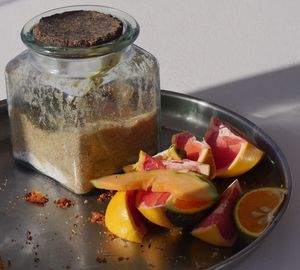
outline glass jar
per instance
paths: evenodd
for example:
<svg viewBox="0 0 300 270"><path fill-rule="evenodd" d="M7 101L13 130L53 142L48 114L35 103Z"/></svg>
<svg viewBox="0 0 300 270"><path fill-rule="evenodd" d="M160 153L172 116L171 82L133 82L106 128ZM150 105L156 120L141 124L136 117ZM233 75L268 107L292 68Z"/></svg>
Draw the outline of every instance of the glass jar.
<svg viewBox="0 0 300 270"><path fill-rule="evenodd" d="M39 171L56 180L69 189L78 194L82 194L91 190L90 180L105 175L120 172L123 166L136 161L140 149L152 154L157 151L159 134L159 117L160 99L159 68L158 63L153 55L133 44L139 33L139 26L133 18L124 12L111 8L99 6L72 6L48 11L30 20L23 28L21 34L22 40L28 49L9 62L6 67L6 77L7 97L11 129L13 152L15 159L30 165ZM123 25L123 31L120 37L104 44L91 47L68 47L62 48L43 45L35 40L33 34L33 27L42 17L73 10L92 10L111 15L122 21Z"/></svg>

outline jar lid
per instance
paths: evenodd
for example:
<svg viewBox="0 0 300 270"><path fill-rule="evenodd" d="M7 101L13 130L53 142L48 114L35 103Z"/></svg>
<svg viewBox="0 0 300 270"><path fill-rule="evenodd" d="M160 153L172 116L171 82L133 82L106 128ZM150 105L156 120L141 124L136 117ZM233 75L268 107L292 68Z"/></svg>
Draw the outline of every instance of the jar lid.
<svg viewBox="0 0 300 270"><path fill-rule="evenodd" d="M113 40L119 37L122 33L123 25L121 21L111 15L98 12L99 11L87 10L77 10L75 11L69 11L61 13L57 13L49 16L43 17L40 20L33 28L33 35L36 40L47 45L59 47L87 47L99 45Z"/></svg>
<svg viewBox="0 0 300 270"><path fill-rule="evenodd" d="M119 51L131 44L135 41L139 33L139 26L133 17L122 11L112 8L101 6L86 6L78 5L54 9L41 14L35 17L25 24L21 32L21 36L22 40L27 47L40 54L53 57L64 58L81 58L97 56ZM75 28L81 23L80 28ZM103 27L100 26L102 21Z"/></svg>

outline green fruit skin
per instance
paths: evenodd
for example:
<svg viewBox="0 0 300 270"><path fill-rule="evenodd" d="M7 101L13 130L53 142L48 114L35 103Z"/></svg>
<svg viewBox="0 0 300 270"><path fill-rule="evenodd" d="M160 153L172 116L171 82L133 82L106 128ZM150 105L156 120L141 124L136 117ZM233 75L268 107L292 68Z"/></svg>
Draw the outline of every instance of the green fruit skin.
<svg viewBox="0 0 300 270"><path fill-rule="evenodd" d="M191 214L186 214L175 212L171 210L167 209L166 214L166 215L172 224L178 227L180 227L189 230L191 229L197 224L206 216L207 216L211 209L210 207L209 209L208 209Z"/></svg>
<svg viewBox="0 0 300 270"><path fill-rule="evenodd" d="M212 182L202 175L197 174L193 174L198 178L199 181L204 181L209 184L208 185L208 192L210 193L211 197L211 203L204 208L190 210L182 209L176 207L172 200L172 198L169 199L166 205L166 210L167 208L166 214L172 224L176 226L188 229L192 228L196 224L198 224L201 220L202 219L209 214L218 200L219 199L219 195L216 188Z"/></svg>
<svg viewBox="0 0 300 270"><path fill-rule="evenodd" d="M165 206L169 211L179 214L186 214L191 215L196 214L210 208L218 201L219 197L218 191L217 190L213 183L204 176L199 174L193 173L193 175L197 177L198 181L203 181L207 183L207 191L210 195L210 204L208 204L204 209L203 207L196 209L198 208L190 209L183 209L176 207L172 196L169 198ZM191 175L191 173L188 174Z"/></svg>

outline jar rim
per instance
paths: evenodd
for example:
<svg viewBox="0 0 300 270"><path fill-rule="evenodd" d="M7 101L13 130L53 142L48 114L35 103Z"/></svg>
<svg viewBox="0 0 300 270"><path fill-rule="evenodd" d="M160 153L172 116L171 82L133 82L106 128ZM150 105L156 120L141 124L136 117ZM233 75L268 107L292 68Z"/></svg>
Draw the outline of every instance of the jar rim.
<svg viewBox="0 0 300 270"><path fill-rule="evenodd" d="M125 12L111 7L96 5L76 5L72 6L67 6L49 10L38 15L29 20L23 27L21 31L21 38L24 44L30 49L39 54L57 58L83 58L99 56L119 51L133 43L137 38L139 34L139 26L136 20L132 16ZM39 21L43 17L65 12L70 11L74 11L77 10L92 10L111 15L123 22L123 31L121 36L111 41L99 45L87 47L58 47L44 44L36 40L33 33L33 28Z"/></svg>

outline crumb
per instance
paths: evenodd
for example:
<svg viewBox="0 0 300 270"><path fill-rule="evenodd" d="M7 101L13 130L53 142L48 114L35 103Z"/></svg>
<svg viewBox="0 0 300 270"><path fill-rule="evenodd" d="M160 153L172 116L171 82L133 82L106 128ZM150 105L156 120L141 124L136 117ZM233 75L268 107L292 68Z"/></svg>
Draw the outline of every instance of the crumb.
<svg viewBox="0 0 300 270"><path fill-rule="evenodd" d="M91 223L104 225L105 223L105 217L104 213L94 211L92 212L91 213L91 217L90 219Z"/></svg>
<svg viewBox="0 0 300 270"><path fill-rule="evenodd" d="M74 203L72 201L67 198L61 198L59 199L54 201L55 205L60 208L69 208L74 206Z"/></svg>
<svg viewBox="0 0 300 270"><path fill-rule="evenodd" d="M118 260L119 262L124 260L124 257L118 257Z"/></svg>
<svg viewBox="0 0 300 270"><path fill-rule="evenodd" d="M148 266L154 268L156 266L154 265L150 263L149 262Z"/></svg>
<svg viewBox="0 0 300 270"><path fill-rule="evenodd" d="M34 191L26 193L25 198L25 200L31 203L41 205L39 206L44 206L48 201L49 200L46 194L43 193L38 191Z"/></svg>
<svg viewBox="0 0 300 270"><path fill-rule="evenodd" d="M98 263L107 263L107 259L105 257L103 258L97 257L96 260Z"/></svg>
<svg viewBox="0 0 300 270"><path fill-rule="evenodd" d="M100 194L97 200L97 203L101 203L107 200L108 198L107 193L104 193Z"/></svg>
<svg viewBox="0 0 300 270"><path fill-rule="evenodd" d="M88 202L88 200L84 200L84 202L82 203L87 204Z"/></svg>
<svg viewBox="0 0 300 270"><path fill-rule="evenodd" d="M32 241L32 236L30 231L27 231L26 234L26 239L30 241Z"/></svg>
<svg viewBox="0 0 300 270"><path fill-rule="evenodd" d="M110 190L110 191L100 194L97 200L98 203L101 203L107 200L112 198L116 192L117 191Z"/></svg>

